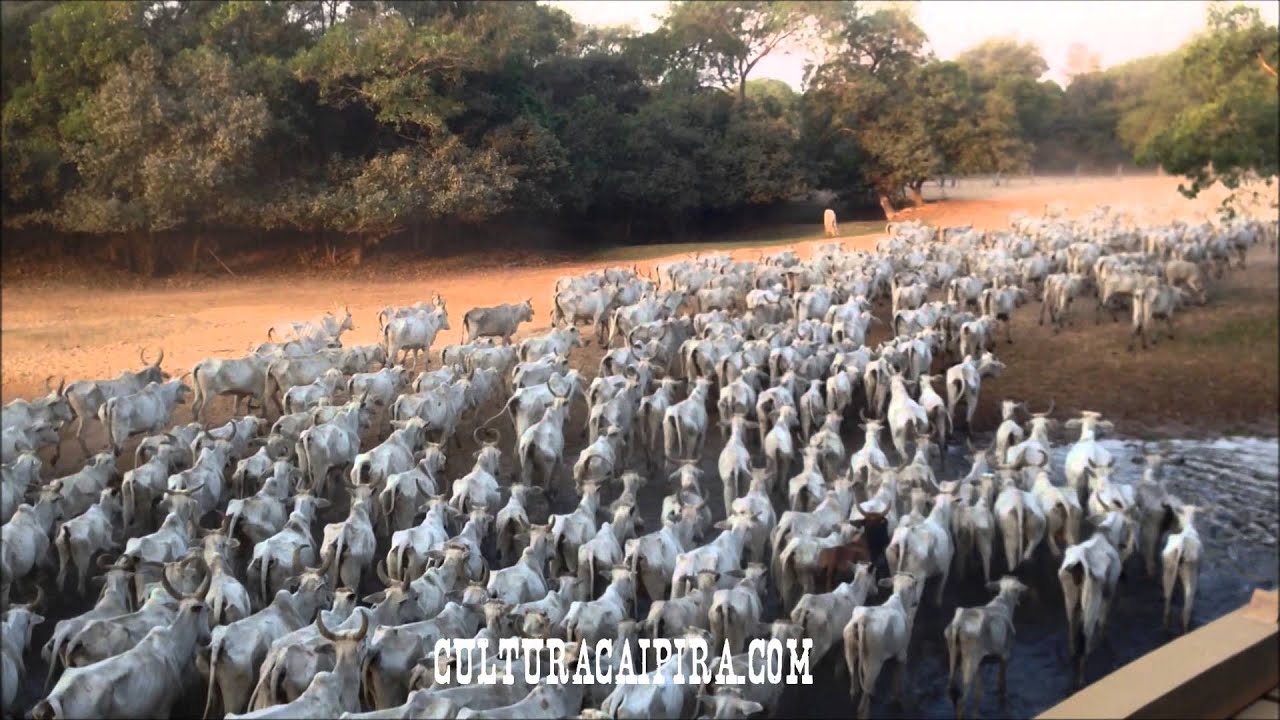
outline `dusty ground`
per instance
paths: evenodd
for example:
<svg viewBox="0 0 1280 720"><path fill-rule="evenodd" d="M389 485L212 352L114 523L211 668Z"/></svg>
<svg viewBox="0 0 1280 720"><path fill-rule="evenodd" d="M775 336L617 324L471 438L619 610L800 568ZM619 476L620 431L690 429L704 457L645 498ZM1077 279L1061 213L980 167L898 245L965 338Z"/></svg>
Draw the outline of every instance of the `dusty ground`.
<svg viewBox="0 0 1280 720"><path fill-rule="evenodd" d="M308 318L348 303L357 323L350 344L377 340L376 312L386 305L411 303L440 291L448 300L454 328L441 334L436 347L461 340L461 314L470 307L533 298L536 316L531 333L547 326L549 293L556 279L600 264L528 258L532 266L503 264L489 256L469 262L452 261L444 268L429 262L398 264L390 274L366 267L345 277L303 278L174 279L127 289L104 289L92 283L6 276L0 320L1 399L36 395L48 374L74 379L108 377L138 365L139 349L165 350L165 368L180 372L205 356L238 354L262 339L269 325ZM1088 312L1077 313L1081 323L1055 336L1034 325L1036 303L1022 309L1015 320L1015 345L997 349L1012 369L984 395L979 424L989 420L996 396L1016 397L1040 404L1054 397L1060 410L1095 409L1115 418L1129 432L1179 435L1249 431L1275 434L1277 413L1277 288L1275 255L1257 248L1246 271L1234 271L1214 288L1210 305L1179 316L1177 339L1135 356L1125 352L1125 322L1095 328ZM1074 214L1101 203L1132 208L1154 218L1197 217L1212 209L1216 197L1186 201L1175 192L1176 178L1147 177L1123 179L1045 179L996 188L985 182L946 189L947 199L931 204L915 215L934 224L1004 227L1012 211L1040 212L1047 203L1062 203ZM850 247L870 247L878 235L865 235L847 240ZM742 257L756 257L761 247L733 251ZM609 252L610 260L623 261L625 253ZM802 253L821 238L798 244Z"/></svg>
<svg viewBox="0 0 1280 720"><path fill-rule="evenodd" d="M207 356L238 354L260 339L269 325L311 317L347 302L357 323L348 343L365 343L377 340L376 312L385 305L411 303L439 292L447 298L454 327L440 336L436 347L461 340L461 314L470 307L533 298L537 317L526 334L546 328L549 294L556 278L601 265L599 259L569 263L540 260L536 266L502 266L513 258L481 257L472 264L451 261L446 267L405 261L377 281L379 268L364 267L347 278L265 277L229 282L182 278L142 286L105 289L86 283L14 277L6 271L0 322L3 401L37 394L50 373L70 379L108 377L138 365L139 348L166 349L165 367L176 375ZM1177 437L1243 433L1275 435L1277 418L1277 262L1270 250L1255 247L1246 270L1235 270L1212 289L1208 307L1194 308L1179 318L1177 340L1132 355L1125 350L1127 323L1095 325L1088 309L1077 309L1078 324L1056 336L1036 324L1037 303L1015 314L1014 345L999 345L995 351L1010 367L1004 376L985 383L975 426L980 442L995 428L997 402L1004 397L1026 400L1037 411L1054 398L1060 419L1081 408L1098 410L1116 422L1118 434ZM1213 206L1214 198L1188 203L1175 194L1173 179L1145 178L1081 182L1040 180L1036 185L948 187L948 200L929 205L917 215L933 223L1002 227L1013 210L1040 211L1048 202L1065 202L1076 213L1100 203L1157 208L1156 214L1192 216ZM1053 648L1035 657L1049 665L1034 668L1041 694L1016 706L1031 716L1067 692L1055 637L1061 606L1044 607L1043 634ZM789 692L782 705L799 716L847 717L847 686L839 679L808 693ZM701 464L714 517L722 518L721 489L714 465L722 444L713 431ZM548 512L568 512L576 502L567 467L556 477L557 499L530 507L531 520L545 521ZM29 678L16 704L23 712L39 697L46 668L34 651L27 656ZM666 483L653 482L640 493L640 509L649 528L654 528ZM946 607L979 604L987 599L979 583L962 583L948 592ZM470 421L463 426L464 448L449 451L448 479L461 476L471 464ZM88 600L51 592L55 605L45 614L53 621L85 610ZM571 464L582 446L583 409L575 404L564 458ZM83 460L73 442L63 444L63 460L46 475L64 475L80 467ZM944 703L942 688L916 678L913 703ZM594 375L601 351L591 347L574 353L573 365ZM923 636L938 637L950 613L922 613ZM194 687L179 705L179 715L196 714L203 705L203 687ZM230 401L215 401L210 421L221 424L230 415ZM87 437L92 450L104 448L105 437L96 423ZM46 642L54 622L37 627L33 648ZM508 424L499 422L508 466L512 441ZM848 239L848 247L871 247L876 235ZM754 259L762 247L754 243L734 254ZM655 262L649 249L637 249L643 268ZM338 521L346 510L336 505L321 520ZM132 442L121 459L121 471L132 467ZM1118 662L1095 660L1091 676ZM609 262L623 263L628 253L610 250ZM922 655L942 658L941 649L931 645ZM188 422L191 412L183 407L174 422ZM920 677L942 678L941 667ZM861 443L849 430L845 443ZM803 255L811 243L797 243ZM814 677L829 677L825 666Z"/></svg>

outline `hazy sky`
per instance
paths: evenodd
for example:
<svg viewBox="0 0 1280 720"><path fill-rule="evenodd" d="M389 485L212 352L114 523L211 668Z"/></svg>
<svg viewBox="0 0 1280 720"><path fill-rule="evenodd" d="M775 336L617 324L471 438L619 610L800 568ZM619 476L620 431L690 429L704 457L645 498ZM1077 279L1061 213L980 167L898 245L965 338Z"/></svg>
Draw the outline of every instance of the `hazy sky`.
<svg viewBox="0 0 1280 720"><path fill-rule="evenodd" d="M926 32L938 57L949 59L989 37L1010 36L1037 44L1050 67L1048 77L1064 84L1068 46L1079 41L1099 55L1103 68L1140 57L1172 50L1203 27L1207 0L1025 0L1021 2L995 1L920 0L917 21ZM631 24L644 31L655 28L668 3L663 0L551 0L550 4L563 8L580 22L598 25ZM753 76L779 78L799 89L805 57L798 55L767 57L758 66ZM1276 23L1280 12L1280 2L1245 2L1260 9L1267 22Z"/></svg>

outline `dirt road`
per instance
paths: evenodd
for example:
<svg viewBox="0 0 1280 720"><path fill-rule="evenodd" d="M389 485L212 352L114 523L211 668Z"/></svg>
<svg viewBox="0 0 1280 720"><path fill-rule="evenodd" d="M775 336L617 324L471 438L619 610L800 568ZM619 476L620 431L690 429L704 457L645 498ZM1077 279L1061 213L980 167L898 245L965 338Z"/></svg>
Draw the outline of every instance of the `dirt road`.
<svg viewBox="0 0 1280 720"><path fill-rule="evenodd" d="M138 365L139 348L166 348L165 367L176 375L203 357L237 355L262 338L267 327L348 304L357 322L350 344L377 340L376 311L389 304L408 304L440 292L448 299L453 328L441 334L436 347L461 339L461 314L470 307L533 298L537 315L529 333L547 326L549 294L556 278L598 265L586 262L494 269L403 262L393 267L375 264L341 280L294 276L223 282L185 279L130 289L102 289L91 284L5 278L1 324L3 400L36 394L49 374L70 379L107 377ZM1234 271L1212 287L1209 306L1193 308L1178 318L1177 338L1148 351L1126 352L1127 322L1094 324L1091 308L1077 308L1077 324L1056 335L1037 325L1034 302L1015 313L1012 344L994 348L1010 369L1001 377L985 383L975 426L980 444L995 427L1000 398L1024 399L1037 411L1054 399L1060 419L1081 408L1100 411L1116 423L1117 434L1179 436L1244 433L1277 434L1277 262L1268 248L1254 248L1247 269ZM1193 216L1214 206L1212 197L1191 204L1176 196L1173 179L1147 178L1074 183L1045 181L1033 186L947 189L953 200L928 205L918 216L931 223L1004 227L1012 210L1041 211L1046 203L1066 203L1073 214L1099 203L1156 208L1156 216ZM1062 658L1061 605L1050 604L1036 610L1032 622L1021 624L1012 680L1013 704L999 712L1030 717L1068 693ZM1134 631L1149 627L1157 584L1119 603L1117 652L1100 651L1094 672L1112 668L1163 641L1162 636ZM789 691L782 703L785 712L802 716L847 717L847 684L823 666L818 687ZM920 652L923 664L913 675L913 711L947 717L940 648L931 644ZM920 635L937 639L954 606L980 604L986 597L980 583L952 583L943 612L921 612ZM87 600L52 592L53 605L32 640L40 648L59 619L85 611ZM715 519L723 517L715 460L722 445L713 431L701 464ZM537 500L529 516L540 523L552 512L569 512L576 502L566 467L555 480L560 493L553 504ZM41 696L45 666L34 651L27 656L28 680L16 704L22 713ZM648 528L656 527L665 483L651 483L641 491L639 506ZM451 451L447 478L465 473L472 459L469 422L463 429L464 447ZM575 403L565 457L570 463L584 444L582 408ZM66 475L84 462L74 442L63 442L63 459L46 475ZM200 712L204 687L196 682L175 711L182 716ZM1239 604L1239 598L1207 597L1198 613L1209 618ZM595 347L574 353L572 364L594 376L601 352ZM1194 503L1208 481L1198 474L1185 490ZM230 414L230 401L219 400L210 419L219 424ZM1237 585L1206 577L1207 595ZM87 438L92 449L104 448L104 434L95 426ZM320 520L338 521L346 509L335 505ZM850 239L848 247L870 247L875 236ZM1274 522L1268 515L1261 533L1274 538ZM131 442L119 469L132 467ZM184 407L173 420L187 422L191 413ZM1239 486L1237 474L1213 470ZM1055 587L1053 576L1039 580L1041 588ZM878 342L887 331L878 327L869 341ZM503 450L509 460L511 437L505 437ZM754 259L759 247L737 253ZM846 432L846 443L860 441Z"/></svg>
<svg viewBox="0 0 1280 720"><path fill-rule="evenodd" d="M138 366L141 347L153 355L163 346L167 370L182 371L204 357L238 355L263 338L268 326L312 317L347 303L356 320L356 330L343 339L352 344L377 341L376 311L388 305L412 303L438 291L448 299L453 328L440 334L436 347L461 340L463 312L472 307L533 298L536 316L530 333L548 326L550 291L557 277L583 271L599 263L569 263L493 269L493 258L478 258L489 270L451 261L446 268L427 262L370 265L337 279L302 276L172 280L133 289L102 289L91 284L6 277L0 321L3 401L38 394L47 375L73 379L109 377ZM1053 397L1063 412L1086 408L1107 412L1131 431L1176 434L1245 431L1275 434L1277 410L1277 292L1275 255L1257 248L1246 271L1234 271L1214 289L1210 305L1179 316L1179 337L1151 351L1132 356L1124 350L1125 322L1095 328L1087 313L1078 313L1082 324L1055 336L1034 325L1035 305L1020 310L1014 325L1015 345L996 350L1011 368L985 396L979 421L986 421L998 395L1030 400ZM1041 212L1047 203L1061 203L1074 215L1102 203L1134 209L1138 218L1201 217L1216 205L1216 195L1189 201L1177 195L1175 178L1146 177L1126 179L1042 179L1034 185L991 187L986 182L946 190L951 199L932 203L914 215L934 224L1005 227L1012 211ZM877 235L849 239L848 247L871 247ZM802 256L822 238L815 222L814 242L799 244ZM759 247L735 254L755 258Z"/></svg>

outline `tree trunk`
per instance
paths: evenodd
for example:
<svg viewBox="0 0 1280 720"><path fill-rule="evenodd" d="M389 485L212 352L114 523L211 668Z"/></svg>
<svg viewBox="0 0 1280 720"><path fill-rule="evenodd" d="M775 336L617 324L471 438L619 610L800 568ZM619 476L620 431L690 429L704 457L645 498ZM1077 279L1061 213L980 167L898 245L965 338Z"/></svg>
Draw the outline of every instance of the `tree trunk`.
<svg viewBox="0 0 1280 720"><path fill-rule="evenodd" d="M906 191L908 196L914 207L918 208L925 206L925 201L921 193L922 180L908 184Z"/></svg>
<svg viewBox="0 0 1280 720"><path fill-rule="evenodd" d="M199 269L199 255L202 248L203 233L196 232L192 241L191 254L191 263L189 272L193 274L197 273Z"/></svg>
<svg viewBox="0 0 1280 720"><path fill-rule="evenodd" d="M887 194L881 192L878 197L880 205L885 215L886 221L893 221L896 212Z"/></svg>

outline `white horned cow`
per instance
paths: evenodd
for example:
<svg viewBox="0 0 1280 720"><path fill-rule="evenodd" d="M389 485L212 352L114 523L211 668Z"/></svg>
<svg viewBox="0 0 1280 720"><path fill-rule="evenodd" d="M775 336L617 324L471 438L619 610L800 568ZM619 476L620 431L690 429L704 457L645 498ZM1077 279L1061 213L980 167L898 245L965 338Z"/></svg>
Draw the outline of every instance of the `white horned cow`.
<svg viewBox="0 0 1280 720"><path fill-rule="evenodd" d="M122 451L124 442L131 436L143 432L155 433L161 430L170 423L170 419L177 405L185 403L187 397L192 391L180 378L162 383L152 383L134 393L110 398L98 409L99 418L106 428L110 446L117 457Z"/></svg>
<svg viewBox="0 0 1280 720"><path fill-rule="evenodd" d="M87 446L84 441L85 420L98 418L100 409L109 399L138 392L151 383L162 383L170 380L170 375L160 368L165 354L162 347L154 363L147 360L144 350L140 350L140 358L144 367L138 371L125 371L113 379L93 381L76 381L65 387L64 394L70 405L77 422L76 427L76 438L85 456L90 454Z"/></svg>
<svg viewBox="0 0 1280 720"><path fill-rule="evenodd" d="M484 337L501 337L506 345L510 345L512 337L521 323L532 321L533 317L532 299L526 299L523 303L507 304L491 307L480 307L469 310L464 316L463 320L465 331L464 343L469 343Z"/></svg>

